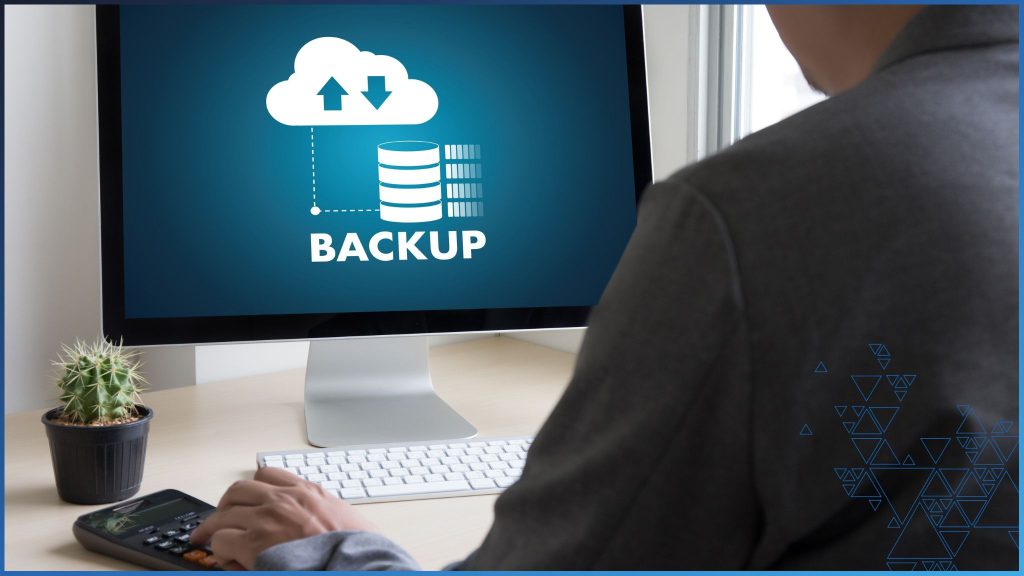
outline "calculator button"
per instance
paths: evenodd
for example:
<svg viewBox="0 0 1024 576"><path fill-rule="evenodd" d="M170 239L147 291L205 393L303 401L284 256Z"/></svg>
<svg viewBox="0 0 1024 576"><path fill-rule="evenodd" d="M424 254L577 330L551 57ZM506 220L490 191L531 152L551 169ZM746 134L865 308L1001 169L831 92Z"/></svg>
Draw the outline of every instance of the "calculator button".
<svg viewBox="0 0 1024 576"><path fill-rule="evenodd" d="M170 548L169 552L176 555L181 555L187 552L190 548L182 546L176 546L178 547Z"/></svg>
<svg viewBox="0 0 1024 576"><path fill-rule="evenodd" d="M171 540L166 540L156 545L156 548L163 550L167 550L175 546L175 542Z"/></svg>
<svg viewBox="0 0 1024 576"><path fill-rule="evenodd" d="M165 537L170 537L175 536L179 534L179 531L175 530L169 530L163 533Z"/></svg>
<svg viewBox="0 0 1024 576"><path fill-rule="evenodd" d="M190 535L188 534L183 534L178 536L174 539L178 542L183 543L188 543L190 539Z"/></svg>
<svg viewBox="0 0 1024 576"><path fill-rule="evenodd" d="M158 542L162 539L161 538L160 536L152 536L143 540L143 544L146 545L153 544Z"/></svg>
<svg viewBox="0 0 1024 576"><path fill-rule="evenodd" d="M195 563L201 563L201 561L210 556L206 551L199 549L194 549L185 553L182 557L187 561Z"/></svg>
<svg viewBox="0 0 1024 576"><path fill-rule="evenodd" d="M182 530L186 531L190 531L197 527L198 524L194 522L190 522L182 526Z"/></svg>

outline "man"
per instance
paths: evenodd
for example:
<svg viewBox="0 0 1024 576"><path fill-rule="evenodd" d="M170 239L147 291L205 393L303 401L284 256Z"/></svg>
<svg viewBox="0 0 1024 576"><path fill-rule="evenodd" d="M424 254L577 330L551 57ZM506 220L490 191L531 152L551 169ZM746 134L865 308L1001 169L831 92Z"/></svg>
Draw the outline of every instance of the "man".
<svg viewBox="0 0 1024 576"><path fill-rule="evenodd" d="M494 527L480 548L457 566L466 569L868 569L903 568L1016 569L1018 363L1017 358L1018 29L1016 6L952 7L777 6L769 8L780 34L812 83L833 97L651 187L643 200L635 233L592 319L572 383L533 444L522 478L497 500ZM226 493L216 514L194 534L227 564L268 569L413 568L415 563L343 502L280 470L260 470L255 481L238 483Z"/></svg>

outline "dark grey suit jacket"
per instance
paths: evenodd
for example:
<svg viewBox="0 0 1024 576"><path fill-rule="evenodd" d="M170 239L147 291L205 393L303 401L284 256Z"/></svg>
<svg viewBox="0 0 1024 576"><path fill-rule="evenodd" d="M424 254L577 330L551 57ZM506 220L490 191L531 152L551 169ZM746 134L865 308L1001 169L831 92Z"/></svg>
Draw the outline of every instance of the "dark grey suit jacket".
<svg viewBox="0 0 1024 576"><path fill-rule="evenodd" d="M907 26L865 83L756 134L650 188L643 199L637 229L592 319L571 385L531 448L523 477L497 500L494 526L480 548L459 566L468 569L757 569L1016 568L1018 361L1018 24L1016 7L929 7ZM407 558L381 538L341 533L275 547L260 556L261 568L363 568L361 553L374 557L375 566L407 567Z"/></svg>

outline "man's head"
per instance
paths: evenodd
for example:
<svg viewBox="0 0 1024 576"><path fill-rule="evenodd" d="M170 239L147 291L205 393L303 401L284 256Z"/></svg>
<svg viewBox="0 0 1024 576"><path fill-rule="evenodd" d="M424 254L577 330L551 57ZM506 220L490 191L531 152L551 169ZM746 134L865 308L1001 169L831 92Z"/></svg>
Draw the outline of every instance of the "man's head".
<svg viewBox="0 0 1024 576"><path fill-rule="evenodd" d="M837 94L855 86L866 79L878 59L909 20L921 10L922 6L863 6L807 5L792 6L768 5L767 9L783 41L801 67L809 83L814 87L829 95Z"/></svg>

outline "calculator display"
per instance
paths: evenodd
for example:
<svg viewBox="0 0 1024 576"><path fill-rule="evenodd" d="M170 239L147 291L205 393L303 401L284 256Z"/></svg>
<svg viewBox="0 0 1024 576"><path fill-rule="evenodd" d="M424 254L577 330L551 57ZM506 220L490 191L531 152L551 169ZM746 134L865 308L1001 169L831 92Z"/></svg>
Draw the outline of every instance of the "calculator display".
<svg viewBox="0 0 1024 576"><path fill-rule="evenodd" d="M123 512L119 512L115 510L105 510L87 516L87 524L94 528L102 530L114 536L124 537L135 533L136 529L160 522L170 520L180 515L196 511L196 505L188 500L179 498L153 507Z"/></svg>

